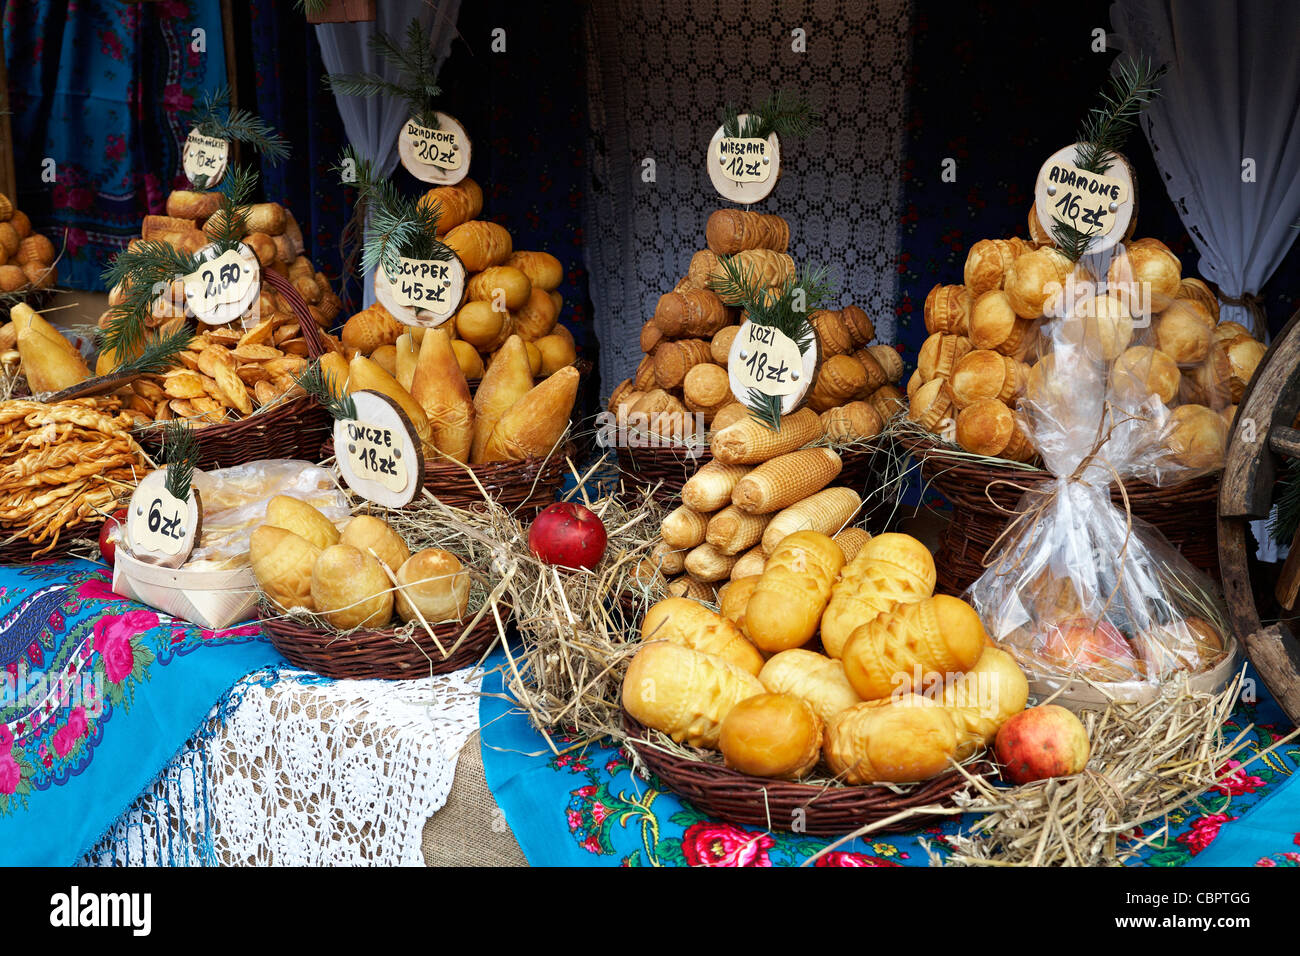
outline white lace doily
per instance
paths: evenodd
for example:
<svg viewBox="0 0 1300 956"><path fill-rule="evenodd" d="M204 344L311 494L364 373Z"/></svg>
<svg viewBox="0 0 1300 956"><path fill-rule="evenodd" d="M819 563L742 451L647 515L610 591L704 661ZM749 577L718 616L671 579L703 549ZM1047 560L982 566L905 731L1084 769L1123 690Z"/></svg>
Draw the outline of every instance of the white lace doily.
<svg viewBox="0 0 1300 956"><path fill-rule="evenodd" d="M295 670L261 671L244 678L141 796L82 861L85 865L422 865L421 834L425 823L447 800L459 751L478 725L478 696L482 673L467 669L430 679L403 681L333 681Z"/></svg>

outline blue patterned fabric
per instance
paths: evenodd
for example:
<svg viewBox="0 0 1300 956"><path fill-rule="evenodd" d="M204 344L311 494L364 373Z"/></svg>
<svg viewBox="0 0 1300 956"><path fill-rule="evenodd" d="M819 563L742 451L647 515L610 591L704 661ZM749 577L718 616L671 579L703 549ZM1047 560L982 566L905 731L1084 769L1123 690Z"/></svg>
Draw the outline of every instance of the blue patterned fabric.
<svg viewBox="0 0 1300 956"><path fill-rule="evenodd" d="M72 865L151 782L239 678L262 667L284 662L253 624L215 633L181 622L111 593L106 568L83 561L63 561L24 568L0 567L0 865Z"/></svg>
<svg viewBox="0 0 1300 956"><path fill-rule="evenodd" d="M168 191L186 187L179 158L194 102L227 82L219 0L163 0L147 3L124 3L119 0L5 0L4 40L10 87L18 205L58 248L67 240L59 268L59 285L72 288L102 289L99 276L107 261L137 234L144 214L163 214Z"/></svg>
<svg viewBox="0 0 1300 956"><path fill-rule="evenodd" d="M556 755L523 715L501 698L501 671L486 676L483 697L480 709L482 751L486 780L530 864L553 866L789 866L802 864L833 840L740 826L712 819L667 791L632 774L627 755L615 747L591 746ZM1175 811L1168 818L1169 834L1141 853L1141 866L1215 865L1221 866L1300 865L1300 786L1294 775L1300 760L1300 744L1294 743L1242 766L1229 763L1230 774L1221 784ZM969 826L973 818L963 817L908 834L853 840L816 861L818 866L926 866L930 861L920 839L944 856L948 838ZM1258 703L1239 705L1225 731L1229 740L1251 723L1249 754L1255 755L1289 730L1286 719L1268 696ZM572 741L556 738L559 751ZM501 655L487 667L504 663Z"/></svg>

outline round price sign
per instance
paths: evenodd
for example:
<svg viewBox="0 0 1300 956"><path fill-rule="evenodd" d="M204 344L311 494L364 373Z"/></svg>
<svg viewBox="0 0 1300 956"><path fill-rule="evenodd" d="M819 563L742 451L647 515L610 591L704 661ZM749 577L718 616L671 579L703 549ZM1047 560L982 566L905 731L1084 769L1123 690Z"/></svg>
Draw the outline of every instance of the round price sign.
<svg viewBox="0 0 1300 956"><path fill-rule="evenodd" d="M128 505L126 536L128 548L133 557L145 563L168 568L178 568L187 562L202 534L202 507L199 491L191 486L189 499L177 499L166 487L166 467L149 473L138 485Z"/></svg>
<svg viewBox="0 0 1300 956"><path fill-rule="evenodd" d="M402 257L397 276L390 276L382 265L376 269L373 280L376 297L386 310L401 322L411 326L436 327L447 321L459 307L463 296L466 277L464 267L458 258L446 260L418 260Z"/></svg>
<svg viewBox="0 0 1300 956"><path fill-rule="evenodd" d="M732 394L742 399L751 391L780 398L783 416L798 408L815 381L818 363L818 347L814 336L811 349L801 353L796 342L775 328L756 324L747 319L742 324L732 343L728 358L728 373Z"/></svg>
<svg viewBox="0 0 1300 956"><path fill-rule="evenodd" d="M210 189L217 185L223 177L227 167L229 152L229 142L223 139L204 135L196 129L190 132L183 147L182 158L183 171L192 184L199 189Z"/></svg>
<svg viewBox="0 0 1300 956"><path fill-rule="evenodd" d="M1112 164L1104 175L1080 169L1074 163L1077 147L1076 143L1057 151L1041 167L1036 181L1035 202L1039 222L1048 235L1052 236L1056 221L1063 222L1091 238L1087 246L1087 255L1106 251L1129 235L1136 208L1136 192L1133 174L1127 159L1114 154Z"/></svg>
<svg viewBox="0 0 1300 956"><path fill-rule="evenodd" d="M352 394L357 413L356 419L339 419L334 422L333 439L337 465L345 483L361 497L389 508L398 508L410 503L423 489L424 459L420 441L411 422L396 403L386 396L371 390L362 390Z"/></svg>
<svg viewBox="0 0 1300 956"><path fill-rule="evenodd" d="M751 204L766 198L772 192L780 173L780 150L778 138L774 133L765 138L725 137L723 127L719 127L709 142L706 160L706 166L711 182L722 197L736 203ZM749 114L743 114L738 118L743 125Z"/></svg>
<svg viewBox="0 0 1300 956"><path fill-rule="evenodd" d="M402 165L417 179L437 185L451 185L459 182L468 176L471 157L471 145L465 130L457 120L445 113L435 112L439 127L433 130L409 118L399 133L398 150Z"/></svg>
<svg viewBox="0 0 1300 956"><path fill-rule="evenodd" d="M207 245L196 254L201 263L198 269L184 277L183 282L187 306L201 322L214 325L227 323L240 317L258 297L260 290L260 265L255 254L250 247L241 243L234 248L220 253L216 244Z"/></svg>

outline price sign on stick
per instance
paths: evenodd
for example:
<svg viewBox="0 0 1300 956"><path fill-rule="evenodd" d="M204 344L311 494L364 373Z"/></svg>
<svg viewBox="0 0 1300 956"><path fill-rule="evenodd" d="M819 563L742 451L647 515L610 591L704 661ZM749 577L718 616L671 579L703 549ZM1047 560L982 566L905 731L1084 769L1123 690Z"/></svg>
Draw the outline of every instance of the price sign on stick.
<svg viewBox="0 0 1300 956"><path fill-rule="evenodd" d="M472 150L468 136L459 122L445 113L435 112L438 123L437 129L425 126L410 118L399 132L398 144L399 156L404 168L414 176L422 181L438 185L451 185L459 182L468 175Z"/></svg>
<svg viewBox="0 0 1300 956"><path fill-rule="evenodd" d="M381 267L375 272L375 291L380 303L396 318L405 324L435 328L451 317L459 306L464 293L465 271L460 259L438 260L419 260L402 257L397 276L391 276Z"/></svg>
<svg viewBox="0 0 1300 956"><path fill-rule="evenodd" d="M225 140L205 135L193 129L189 134L183 147L182 160L183 170L188 179L199 188L211 188L221 181L227 167L229 152L229 143Z"/></svg>
<svg viewBox="0 0 1300 956"><path fill-rule="evenodd" d="M242 244L221 253L213 243L196 254L201 261L200 267L186 276L183 281L187 306L202 321L209 324L223 324L237 318L245 312L260 292L260 266L256 256L249 247Z"/></svg>
<svg viewBox="0 0 1300 956"><path fill-rule="evenodd" d="M780 173L780 149L778 137L773 133L765 139L724 136L724 128L719 127L711 139L707 150L706 165L710 179L715 188L725 199L742 204L751 204L766 198L775 186ZM738 120L743 124L748 117L743 113Z"/></svg>
<svg viewBox="0 0 1300 956"><path fill-rule="evenodd" d="M781 397L783 415L797 408L815 380L818 356L815 338L809 352L801 353L796 342L774 327L759 325L747 319L741 326L732 343L728 358L728 372L732 393L742 397L752 390L768 395Z"/></svg>
<svg viewBox="0 0 1300 956"><path fill-rule="evenodd" d="M166 487L166 468L149 473L140 483L128 504L127 538L131 555L143 562L163 567L178 568L187 561L201 535L202 525L202 509L199 491L191 486L189 499L177 499Z"/></svg>
<svg viewBox="0 0 1300 956"><path fill-rule="evenodd" d="M336 461L345 483L361 497L387 507L401 507L411 502L423 487L424 460L420 441L409 419L392 400L377 392L362 389L352 395L357 411L356 419L336 419L333 434Z"/></svg>
<svg viewBox="0 0 1300 956"><path fill-rule="evenodd" d="M1071 145L1053 154L1040 169L1035 188L1035 202L1040 224L1051 236L1056 219L1091 237L1086 254L1094 254L1111 248L1125 237L1135 211L1135 191L1131 169L1123 157L1116 154L1107 173L1101 174L1079 169L1074 163L1077 146Z"/></svg>

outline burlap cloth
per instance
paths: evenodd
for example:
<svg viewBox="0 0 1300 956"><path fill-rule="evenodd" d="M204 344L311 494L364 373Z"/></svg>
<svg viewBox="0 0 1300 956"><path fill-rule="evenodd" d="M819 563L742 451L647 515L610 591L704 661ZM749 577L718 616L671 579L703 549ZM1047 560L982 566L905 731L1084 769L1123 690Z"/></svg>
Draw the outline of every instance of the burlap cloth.
<svg viewBox="0 0 1300 956"><path fill-rule="evenodd" d="M480 744L480 735L477 730L467 741L458 758L452 789L445 805L432 816L424 827L422 837L423 853L427 866L501 866L520 867L529 865L486 783Z"/></svg>

